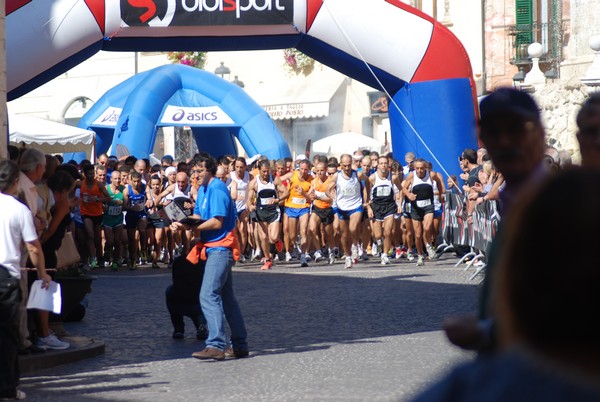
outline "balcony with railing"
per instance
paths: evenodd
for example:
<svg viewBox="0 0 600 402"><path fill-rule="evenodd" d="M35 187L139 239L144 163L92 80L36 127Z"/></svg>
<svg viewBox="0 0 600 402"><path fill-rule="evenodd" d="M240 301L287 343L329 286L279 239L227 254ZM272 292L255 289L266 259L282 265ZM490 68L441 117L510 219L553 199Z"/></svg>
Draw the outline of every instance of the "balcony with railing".
<svg viewBox="0 0 600 402"><path fill-rule="evenodd" d="M568 21L555 22L509 25L506 29L510 44L513 51L510 59L510 63L518 66L525 66L531 63L527 49L530 44L536 42L540 43L544 49L544 53L540 59L540 64L555 67L562 61L563 37L564 32L568 32Z"/></svg>

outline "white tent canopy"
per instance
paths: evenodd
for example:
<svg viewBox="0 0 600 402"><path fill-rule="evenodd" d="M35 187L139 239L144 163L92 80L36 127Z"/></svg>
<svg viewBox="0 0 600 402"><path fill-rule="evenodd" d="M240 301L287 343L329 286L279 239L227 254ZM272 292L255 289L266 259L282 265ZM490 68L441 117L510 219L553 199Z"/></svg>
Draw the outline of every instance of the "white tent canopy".
<svg viewBox="0 0 600 402"><path fill-rule="evenodd" d="M328 136L313 143L312 147L313 152L336 156L346 153L351 154L357 150L365 150L381 152L383 148L383 144L372 138L359 133L345 132Z"/></svg>
<svg viewBox="0 0 600 402"><path fill-rule="evenodd" d="M23 143L30 145L46 153L82 152L90 153L94 146L95 140L95 133L92 131L26 115L9 114L9 137L11 144L19 146Z"/></svg>

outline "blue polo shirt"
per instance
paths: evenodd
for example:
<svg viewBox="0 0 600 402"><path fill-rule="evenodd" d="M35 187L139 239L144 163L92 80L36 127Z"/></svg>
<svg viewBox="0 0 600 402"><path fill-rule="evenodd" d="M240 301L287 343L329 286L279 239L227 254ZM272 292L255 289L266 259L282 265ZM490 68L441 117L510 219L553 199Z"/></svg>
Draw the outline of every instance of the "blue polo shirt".
<svg viewBox="0 0 600 402"><path fill-rule="evenodd" d="M230 194L226 186L221 180L215 178L206 186L201 186L198 190L196 203L194 213L198 215L204 220L208 220L215 217L223 217L223 224L220 230L208 230L200 232L200 239L204 243L223 239L235 226L236 222L235 211L235 207Z"/></svg>

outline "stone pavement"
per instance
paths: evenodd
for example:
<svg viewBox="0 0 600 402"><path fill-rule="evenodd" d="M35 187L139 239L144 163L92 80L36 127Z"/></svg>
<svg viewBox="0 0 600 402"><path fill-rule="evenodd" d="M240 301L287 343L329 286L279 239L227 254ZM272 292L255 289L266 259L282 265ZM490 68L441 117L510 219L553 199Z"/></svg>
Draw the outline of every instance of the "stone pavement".
<svg viewBox="0 0 600 402"><path fill-rule="evenodd" d="M341 260L331 266L321 262L301 269L298 262L277 264L271 271L262 272L258 263L238 264L234 269L234 287L247 324L251 354L248 359L205 362L190 358L191 353L203 348L188 319L185 340L171 339L172 329L165 303L164 291L171 279L169 269L110 272L97 270L86 316L82 322L64 324L68 333L105 344L105 354L77 362L23 373L21 387L32 401L188 401L193 400L236 401L326 400L331 401L388 400L407 400L455 364L473 357L449 345L440 329L441 321L446 316L474 311L479 281L468 281L469 273L454 265L458 260L449 254L418 268L404 259L383 267L375 257L346 271Z"/></svg>

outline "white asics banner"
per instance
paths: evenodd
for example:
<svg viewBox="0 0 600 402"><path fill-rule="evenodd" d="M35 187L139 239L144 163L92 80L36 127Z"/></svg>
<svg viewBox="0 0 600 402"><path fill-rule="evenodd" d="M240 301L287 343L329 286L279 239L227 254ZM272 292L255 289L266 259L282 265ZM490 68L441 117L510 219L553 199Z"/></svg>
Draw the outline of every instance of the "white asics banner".
<svg viewBox="0 0 600 402"><path fill-rule="evenodd" d="M167 105L159 122L163 125L174 125L179 126L183 125L192 126L208 126L231 125L235 125L234 121L218 106L198 107L186 107Z"/></svg>

